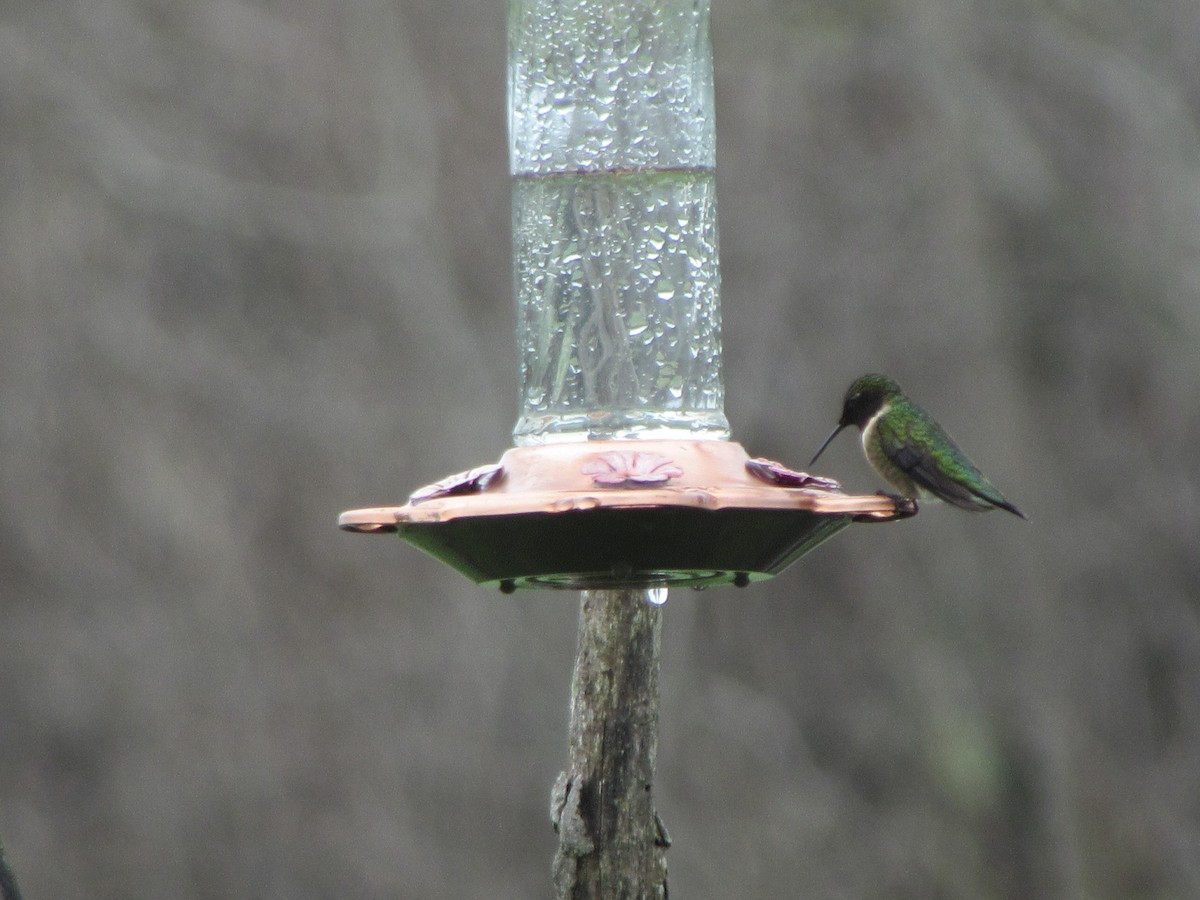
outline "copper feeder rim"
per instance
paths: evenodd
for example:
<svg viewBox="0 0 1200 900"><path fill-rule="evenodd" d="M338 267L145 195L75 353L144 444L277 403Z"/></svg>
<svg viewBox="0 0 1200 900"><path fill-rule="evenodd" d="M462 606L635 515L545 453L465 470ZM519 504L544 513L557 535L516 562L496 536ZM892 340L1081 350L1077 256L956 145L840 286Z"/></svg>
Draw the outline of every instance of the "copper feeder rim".
<svg viewBox="0 0 1200 900"><path fill-rule="evenodd" d="M889 495L847 495L836 481L792 470L771 460L751 459L738 443L722 441L623 441L584 442L509 449L498 464L483 466L447 478L414 492L408 504L347 510L338 517L339 528L355 533L394 533L404 526L441 523L471 517L495 517L604 509L686 508L712 510L730 509L807 511L818 515L849 516L859 522L887 522L915 515L916 503ZM704 477L704 483L690 483L685 471L672 463L682 456L692 469L696 460L720 470L716 475L704 471L691 478ZM579 461L603 471L599 475L581 471ZM623 474L630 476L622 482L611 483Z"/></svg>

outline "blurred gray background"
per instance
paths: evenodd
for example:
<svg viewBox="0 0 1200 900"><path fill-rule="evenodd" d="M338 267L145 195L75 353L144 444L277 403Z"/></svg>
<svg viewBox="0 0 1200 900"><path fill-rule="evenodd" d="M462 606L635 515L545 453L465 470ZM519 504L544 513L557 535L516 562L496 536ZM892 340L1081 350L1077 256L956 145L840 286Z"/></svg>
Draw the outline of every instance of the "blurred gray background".
<svg viewBox="0 0 1200 900"><path fill-rule="evenodd" d="M548 790L565 758L566 703L578 611L576 594L486 592L393 539L339 533L339 510L401 502L413 487L500 456L516 416L504 91L505 3L475 0L252 3L233 0L5 0L0 16L0 830L28 898L526 898L550 896ZM1200 12L1193 1L716 0L714 13L728 417L746 449L802 467L835 421L844 387L863 370L888 371L929 408L1033 522L933 508L900 525L855 527L766 585L671 595L665 621L658 806L669 828L672 897L1124 899L1200 897ZM865 493L880 487L848 434L822 459L820 470Z"/></svg>

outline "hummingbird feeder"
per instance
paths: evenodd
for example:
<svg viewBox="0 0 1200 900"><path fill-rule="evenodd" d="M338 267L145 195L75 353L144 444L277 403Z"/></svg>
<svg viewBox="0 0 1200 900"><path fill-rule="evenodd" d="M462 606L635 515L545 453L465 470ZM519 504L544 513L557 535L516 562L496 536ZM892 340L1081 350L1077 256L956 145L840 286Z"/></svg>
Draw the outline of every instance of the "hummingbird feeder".
<svg viewBox="0 0 1200 900"><path fill-rule="evenodd" d="M520 413L513 432L515 445L498 461L417 489L403 506L351 510L340 515L340 528L361 533L394 533L478 582L509 592L518 588L608 589L745 584L770 577L853 522L889 521L914 514L914 504L887 496L847 496L837 483L751 456L730 437L723 406L712 61L707 0L632 0L616 4L591 0L510 0L508 82L510 172L512 177L513 265L520 367Z"/></svg>

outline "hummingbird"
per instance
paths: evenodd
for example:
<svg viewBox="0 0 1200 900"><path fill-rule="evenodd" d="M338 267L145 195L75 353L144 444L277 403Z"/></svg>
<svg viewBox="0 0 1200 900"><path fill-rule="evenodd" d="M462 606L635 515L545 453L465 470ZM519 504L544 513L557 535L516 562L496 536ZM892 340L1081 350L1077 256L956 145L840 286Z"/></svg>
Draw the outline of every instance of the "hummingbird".
<svg viewBox="0 0 1200 900"><path fill-rule="evenodd" d="M866 457L874 469L905 496L914 499L939 499L966 510L983 511L999 508L1025 519L1025 515L1004 497L979 470L933 418L908 398L892 378L880 374L866 374L855 380L845 394L841 419L810 462L810 467L840 432L850 425L859 427Z"/></svg>

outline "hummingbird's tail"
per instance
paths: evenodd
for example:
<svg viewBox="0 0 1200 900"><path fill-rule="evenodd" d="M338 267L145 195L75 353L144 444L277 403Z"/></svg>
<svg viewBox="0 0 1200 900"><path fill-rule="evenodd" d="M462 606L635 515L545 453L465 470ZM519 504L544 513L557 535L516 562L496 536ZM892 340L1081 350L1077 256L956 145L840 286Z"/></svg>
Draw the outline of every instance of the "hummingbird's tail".
<svg viewBox="0 0 1200 900"><path fill-rule="evenodd" d="M1029 521L1029 518L1014 505L1002 498L992 501L995 507L1005 510L1019 517L1024 520Z"/></svg>

